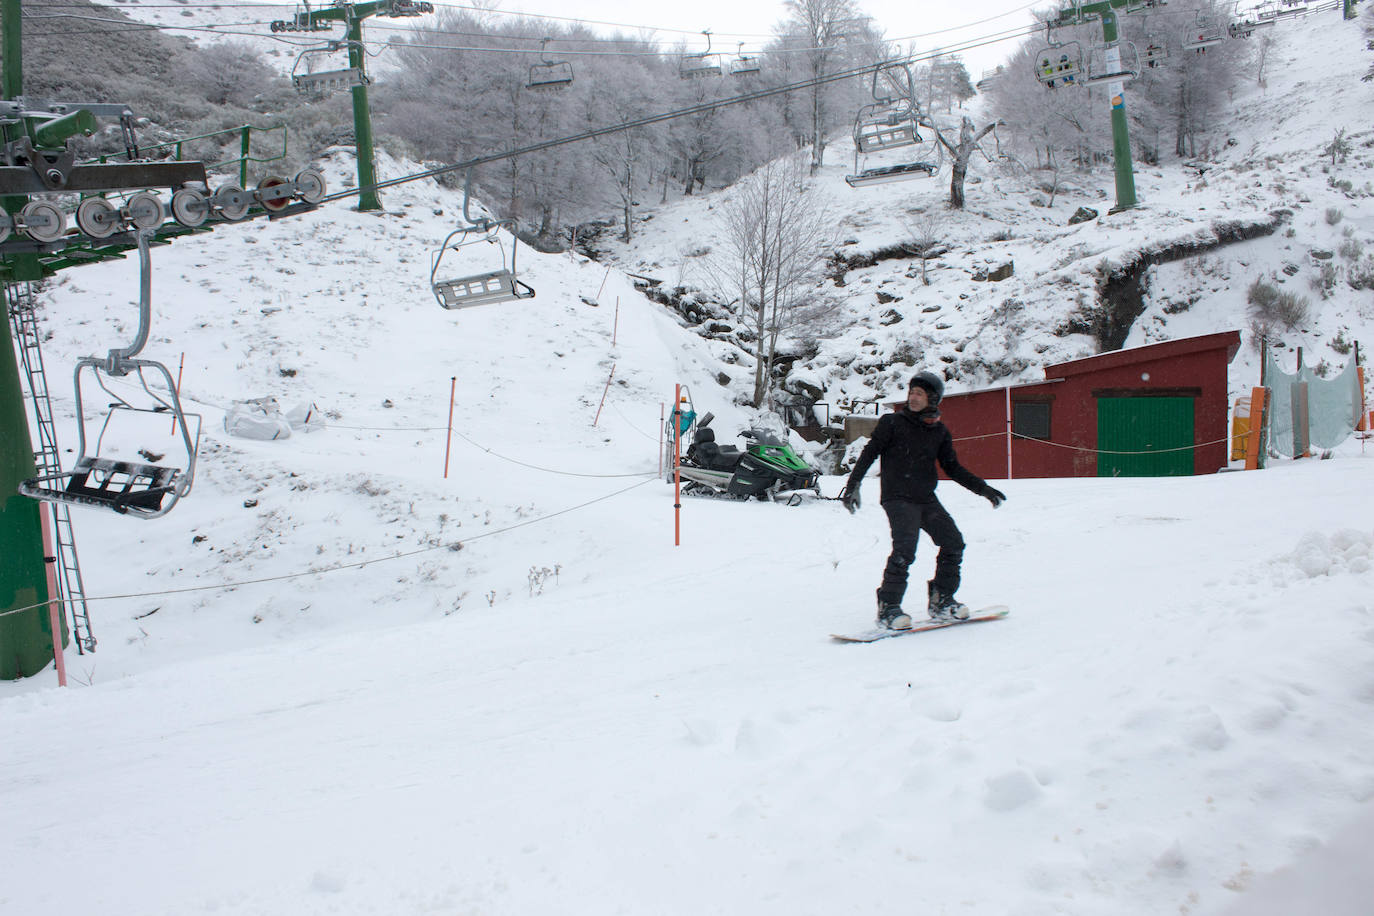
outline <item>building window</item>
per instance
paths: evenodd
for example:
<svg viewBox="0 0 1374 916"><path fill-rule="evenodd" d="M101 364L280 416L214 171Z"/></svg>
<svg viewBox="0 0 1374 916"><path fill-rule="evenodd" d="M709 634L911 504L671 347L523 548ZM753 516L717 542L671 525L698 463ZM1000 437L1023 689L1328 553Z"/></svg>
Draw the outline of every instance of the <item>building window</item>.
<svg viewBox="0 0 1374 916"><path fill-rule="evenodd" d="M1014 435L1032 439L1047 440L1051 439L1051 404L1047 402L1013 402L1012 429Z"/></svg>

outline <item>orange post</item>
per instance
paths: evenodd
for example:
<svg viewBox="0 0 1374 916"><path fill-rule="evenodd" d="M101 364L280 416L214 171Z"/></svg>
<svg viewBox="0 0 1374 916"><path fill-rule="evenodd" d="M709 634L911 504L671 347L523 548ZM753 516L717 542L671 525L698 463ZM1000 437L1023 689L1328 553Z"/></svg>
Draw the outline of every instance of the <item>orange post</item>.
<svg viewBox="0 0 1374 916"><path fill-rule="evenodd" d="M447 480L449 466L452 432L452 420L456 388L456 376L451 378L451 389L445 452L445 456L443 478Z"/></svg>
<svg viewBox="0 0 1374 916"><path fill-rule="evenodd" d="M674 512L675 546L680 546L680 512L681 508L680 489L680 471L681 401L682 395L680 382L675 387L674 410L670 415L670 419L673 424L672 432L674 447Z"/></svg>
<svg viewBox="0 0 1374 916"><path fill-rule="evenodd" d="M53 536L51 512L49 506L42 506L40 510L42 533L44 545L44 558L49 596L48 606L50 627L52 635L54 660L60 686L65 687L67 683L62 637L62 603L58 593L58 585L56 571L57 560Z"/></svg>
<svg viewBox="0 0 1374 916"><path fill-rule="evenodd" d="M1261 457L1261 442L1264 425L1265 413L1267 409L1267 388L1257 387L1252 389L1250 409L1250 425L1246 453L1245 470L1259 469Z"/></svg>

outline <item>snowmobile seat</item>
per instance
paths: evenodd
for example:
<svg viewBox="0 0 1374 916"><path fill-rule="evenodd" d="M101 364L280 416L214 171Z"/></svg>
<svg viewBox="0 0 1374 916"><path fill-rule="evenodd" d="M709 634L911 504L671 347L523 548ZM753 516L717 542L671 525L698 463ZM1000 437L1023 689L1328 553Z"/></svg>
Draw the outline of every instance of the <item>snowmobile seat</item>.
<svg viewBox="0 0 1374 916"><path fill-rule="evenodd" d="M743 453L735 446L721 446L716 443L714 430L708 427L699 427L695 437L694 446L698 459L706 469L732 470L739 461Z"/></svg>

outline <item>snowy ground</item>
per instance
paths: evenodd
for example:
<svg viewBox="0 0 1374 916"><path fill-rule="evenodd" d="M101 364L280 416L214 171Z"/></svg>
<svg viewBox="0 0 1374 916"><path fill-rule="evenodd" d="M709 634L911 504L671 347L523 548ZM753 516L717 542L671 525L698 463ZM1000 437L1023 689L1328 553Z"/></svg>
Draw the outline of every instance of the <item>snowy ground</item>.
<svg viewBox="0 0 1374 916"><path fill-rule="evenodd" d="M675 547L670 490L655 479L660 410L681 381L726 434L749 419L716 380L722 351L637 294L623 275L577 257L520 253L534 301L458 312L442 312L429 294L429 255L459 216L456 196L418 183L387 191L381 216L336 207L278 222L225 227L154 251L155 328L145 355L185 367L183 393L206 419L196 489L164 519L149 523L73 510L98 652L67 657L74 686L60 691L51 672L0 687L0 808L8 815L0 912L135 914L579 913L917 914L1365 914L1374 888L1359 867L1373 832L1374 538L1366 504L1374 463L1353 440L1331 461L1278 462L1268 471L1183 479L1007 481L1001 510L947 483L941 491L969 541L963 599L1013 606L1007 621L862 645L835 645L828 633L866 627L888 537L873 482L856 517L827 501L799 507L687 500ZM134 260L74 269L39 295L62 442L75 442L66 378L73 359L127 343L134 329ZM219 424L231 401L266 396L319 406L329 428L273 443L227 438ZM1206 322L1211 296L1189 309L1185 334L1225 329ZM686 209L684 217L676 248L710 231ZM449 477L443 478L450 387L456 392ZM353 170L339 155L324 164L336 189ZM933 557L923 544L914 577L927 578ZM384 178L414 168L383 161Z"/></svg>

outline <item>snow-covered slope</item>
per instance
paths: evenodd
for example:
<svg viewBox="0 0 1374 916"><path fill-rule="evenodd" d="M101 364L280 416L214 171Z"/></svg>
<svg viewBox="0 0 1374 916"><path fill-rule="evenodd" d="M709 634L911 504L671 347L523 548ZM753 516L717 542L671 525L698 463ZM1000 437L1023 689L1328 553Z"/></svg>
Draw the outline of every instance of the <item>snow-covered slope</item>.
<svg viewBox="0 0 1374 916"><path fill-rule="evenodd" d="M196 489L165 518L149 523L73 509L98 652L67 656L74 686L58 691L51 672L0 688L0 807L7 816L0 912L138 914L386 913L1123 914L1258 912L1295 895L1299 911L1354 914L1372 896L1368 875L1340 868L1366 836L1374 776L1368 720L1374 697L1374 538L1365 504L1374 466L1355 440L1329 461L1279 462L1267 472L1178 479L1009 481L1001 510L948 483L940 492L968 538L963 599L1013 605L1007 621L857 646L834 645L826 634L867 626L888 533L875 493L855 517L824 501L800 507L686 500L676 547L671 490L656 480L659 413L681 381L727 433L749 420L718 381L723 345L699 338L615 271L571 255L519 255L535 300L456 312L439 310L429 292L430 253L458 219L460 196L419 182L385 192L386 214L359 214L340 204L287 220L223 227L154 251L154 325L146 355L184 368L183 392L206 422ZM1031 268L1086 276L1087 264L1163 238L1154 218L1186 234L1203 226L1192 206L1239 209L1241 174L1192 190L1170 169L1147 185L1151 208L1071 232L1048 218L999 243L976 211L959 217L971 266L1019 244L1016 276L1029 296ZM133 259L72 270L40 293L47 364L63 443L74 443L67 370L77 357L127 343L134 326L137 270ZM232 400L269 396L323 410L328 428L270 443L228 438L219 423ZM975 288L949 261L929 288L888 284L921 304L946 291L951 331L928 345L945 353L999 295L979 287L955 310L958 290ZM651 220L646 241L677 252L710 237L706 201ZM1326 205L1361 220L1365 198L1328 198L1314 158L1293 225L1324 233ZM1188 282L1220 288L1167 323L1187 331L1238 286L1159 271L1152 296L1185 296ZM895 216L873 210L853 235L869 251L897 236ZM975 210L1040 212L992 200L985 180ZM337 189L353 172L339 154L323 164ZM900 333L875 325L860 331L891 347ZM933 559L922 545L911 606ZM1339 875L1322 889L1302 885L1303 874ZM413 167L383 160L384 178ZM445 449L451 390L455 435ZM485 245L465 265L498 255Z"/></svg>
<svg viewBox="0 0 1374 916"><path fill-rule="evenodd" d="M1374 291L1352 289L1346 279L1352 269L1370 273L1374 241L1374 95L1360 77L1369 65L1358 23L1343 23L1335 11L1284 23L1268 56L1266 87L1244 81L1216 132L1214 149L1197 161L1135 167L1139 209L1109 215L1115 196L1111 168L1066 176L1051 206L1040 177L976 158L970 170L965 211L947 210L948 176L851 190L842 177L853 170L847 138L837 138L814 190L835 223L837 248L849 261L911 240L925 227L950 251L928 263L926 286L917 260L901 256L843 273L843 286L827 278L816 292L840 301L839 334L790 343L807 356L796 364L797 378L824 389L826 401L870 400L900 389L915 362L942 369L951 379L951 391L975 389L1008 379L1039 380L1042 366L1097 353L1098 342L1079 330L1098 303L1101 279L1162 251L1215 240L1220 232L1283 220L1274 233L1147 269L1145 311L1124 343L1130 345L1247 327L1245 290L1259 278L1311 300L1313 319L1301 333L1284 335L1287 348L1303 346L1306 364L1342 365L1350 357L1331 346L1332 340L1374 340ZM711 290L709 253L721 230L717 209L737 192L730 189L670 204L638 226L633 247L609 246L617 262L675 285ZM1238 394L1258 382L1258 353L1247 345L1231 368ZM1334 166L1323 150L1343 127L1353 152ZM1070 227L1067 220L1083 205L1100 211L1097 219ZM1340 274L1324 293L1313 287L1332 264ZM1015 273L999 282L979 278L1009 263ZM980 127L987 120L975 110L968 113ZM1328 223L1327 211L1339 211L1340 222Z"/></svg>

